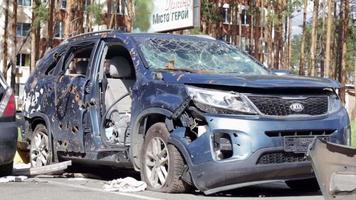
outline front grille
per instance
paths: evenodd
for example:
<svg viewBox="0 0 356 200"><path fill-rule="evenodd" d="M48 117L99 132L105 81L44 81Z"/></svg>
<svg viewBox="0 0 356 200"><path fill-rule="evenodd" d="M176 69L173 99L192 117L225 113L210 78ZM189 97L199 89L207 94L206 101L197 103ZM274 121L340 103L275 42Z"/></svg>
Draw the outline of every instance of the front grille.
<svg viewBox="0 0 356 200"><path fill-rule="evenodd" d="M328 129L324 130L292 130L274 131L266 131L265 134L270 137L276 137L293 136L327 136L332 134L337 130L331 129Z"/></svg>
<svg viewBox="0 0 356 200"><path fill-rule="evenodd" d="M319 115L326 114L328 110L328 96L309 97L302 99L285 98L278 96L247 96L252 102L260 111L262 113L266 115L281 116L293 115L297 114L312 115ZM297 112L291 109L291 105L296 103L300 104L304 107L301 111Z"/></svg>
<svg viewBox="0 0 356 200"><path fill-rule="evenodd" d="M271 153L266 153L264 154L258 159L257 164L275 164L288 163L299 162L303 162L307 160L305 155L304 153L300 153L282 152L269 152Z"/></svg>

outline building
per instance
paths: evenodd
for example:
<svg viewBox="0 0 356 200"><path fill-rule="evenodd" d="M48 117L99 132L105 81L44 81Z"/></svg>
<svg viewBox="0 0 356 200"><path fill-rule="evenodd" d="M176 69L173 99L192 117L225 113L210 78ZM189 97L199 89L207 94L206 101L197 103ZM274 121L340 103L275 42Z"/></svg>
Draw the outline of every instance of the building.
<svg viewBox="0 0 356 200"><path fill-rule="evenodd" d="M31 38L32 18L34 7L33 0L0 0L1 7L0 10L0 68L3 73L5 60L4 55L4 38L7 34L7 63L9 63L11 55L16 55L16 66L17 70L16 81L16 87L15 89L17 97L22 95L24 85L31 72ZM97 0L93 1L87 0L82 0L83 5L82 20L83 32L94 31L111 28L119 29L125 31L132 31L131 20L129 16L129 7L131 0ZM80 1L68 0L49 0L47 1L42 1L41 5L48 10L50 2L54 1L53 18L53 25L52 29L53 33L53 46L57 45L66 38L81 32L72 32L67 36L65 35L66 23L76 23L76 18L70 22L68 19L68 5L77 3ZM48 24L48 19L40 22L39 49L39 58L43 55L49 47L47 45L49 34ZM89 16L90 8L95 12L100 12L95 17ZM14 1L17 1L16 18L16 22L13 10ZM16 26L16 50L14 43L14 33L12 26ZM8 1L8 18L6 19L6 14L5 10ZM11 77L11 70L7 70L7 77ZM9 22L6 30L5 28L6 20ZM10 85L10 78L7 79ZM92 1L92 6L88 3Z"/></svg>
<svg viewBox="0 0 356 200"><path fill-rule="evenodd" d="M148 22L152 25L156 25L159 16L165 16L165 12L171 11L172 20L174 16L177 21L164 24L142 31L164 32L180 34L205 34L224 41L236 46L249 53L261 61L267 63L266 57L268 57L267 44L268 36L272 36L273 29L266 29L266 16L267 10L264 0L256 0L252 1L244 0L182 0L166 1L166 5L162 7L162 0L151 0L153 7L153 11L145 16L141 16L140 5L136 5L135 15L141 19L149 19ZM69 0L48 0L42 2L42 7L48 10L50 3L54 2L52 30L48 28L48 20L41 21L40 26L39 44L38 49L40 58L48 50L49 31L53 31L53 46L58 45L64 38L84 32L101 30L113 28L129 32L138 30L139 28L133 26L134 23L132 18L133 10L132 0L83 0L79 1ZM0 14L0 62L1 70L3 70L4 60L4 36L7 32L8 55L17 55L16 60L17 71L16 80L16 88L17 96L21 96L26 81L31 72L31 38L32 16L36 6L33 4L34 0L17 0L17 18L16 22L14 21L13 7L14 0L4 0L0 0L0 4L4 5ZM7 1L9 2L8 29L5 30L5 9ZM12 27L16 23L16 51L14 48ZM80 28L69 29L67 25L78 24L79 21ZM251 15L251 7L253 7L255 14ZM149 1L137 1L138 3L142 2L146 3ZM7 71L9 78L11 69ZM72 10L72 14L67 12ZM73 9L68 8L72 5ZM163 15L159 14L163 11Z"/></svg>

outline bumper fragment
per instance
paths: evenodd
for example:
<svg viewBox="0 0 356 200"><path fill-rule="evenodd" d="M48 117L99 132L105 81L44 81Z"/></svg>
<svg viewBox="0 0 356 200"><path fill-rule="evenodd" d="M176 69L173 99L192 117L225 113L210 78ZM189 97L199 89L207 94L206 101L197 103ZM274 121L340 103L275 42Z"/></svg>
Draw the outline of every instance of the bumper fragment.
<svg viewBox="0 0 356 200"><path fill-rule="evenodd" d="M313 144L310 147L308 154L311 158L311 162L321 190L325 199L329 200L334 199L334 200L343 199L356 199L356 149L341 145L329 143L324 141L319 140L315 140Z"/></svg>

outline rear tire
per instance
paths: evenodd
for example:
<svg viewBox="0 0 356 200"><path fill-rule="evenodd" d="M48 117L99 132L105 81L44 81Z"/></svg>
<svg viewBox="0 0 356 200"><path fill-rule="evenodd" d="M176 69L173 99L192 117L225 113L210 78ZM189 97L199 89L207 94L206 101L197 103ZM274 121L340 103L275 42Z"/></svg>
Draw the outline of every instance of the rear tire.
<svg viewBox="0 0 356 200"><path fill-rule="evenodd" d="M141 156L141 179L146 182L149 190L161 192L176 193L182 193L186 192L191 188L188 184L181 179L185 166L184 160L182 156L175 146L167 143L169 137L169 133L164 123L159 122L153 125L148 129L143 146Z"/></svg>
<svg viewBox="0 0 356 200"><path fill-rule="evenodd" d="M315 177L310 179L294 180L284 182L290 187L290 188L295 190L302 191L315 192L320 190L318 183Z"/></svg>
<svg viewBox="0 0 356 200"><path fill-rule="evenodd" d="M11 163L0 166L0 177L11 175L13 168L13 162L11 162Z"/></svg>
<svg viewBox="0 0 356 200"><path fill-rule="evenodd" d="M45 125L41 124L37 124L35 128L32 135L31 141L30 152L30 156L31 166L34 167L39 167L48 165L51 163L52 153L51 149L50 148L48 135L48 131Z"/></svg>

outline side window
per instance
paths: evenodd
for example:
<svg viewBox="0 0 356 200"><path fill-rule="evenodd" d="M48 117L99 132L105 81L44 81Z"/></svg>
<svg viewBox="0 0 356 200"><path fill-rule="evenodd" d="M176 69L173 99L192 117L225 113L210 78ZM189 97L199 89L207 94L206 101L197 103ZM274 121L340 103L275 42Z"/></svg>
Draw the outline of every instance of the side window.
<svg viewBox="0 0 356 200"><path fill-rule="evenodd" d="M66 61L64 70L66 75L74 76L83 75L87 75L91 59L92 52L94 47L94 44L84 46L76 47L72 47L71 52Z"/></svg>
<svg viewBox="0 0 356 200"><path fill-rule="evenodd" d="M50 52L46 55L44 57L40 62L39 67L40 68L39 70L46 75L53 75L57 65L60 61L63 55L66 51L66 46L60 46L51 52ZM44 67L41 67L42 66Z"/></svg>
<svg viewBox="0 0 356 200"><path fill-rule="evenodd" d="M104 64L104 74L105 74L107 78L118 79L135 79L135 72L130 54L126 48L120 45L115 45L115 44L109 46L108 51L105 57Z"/></svg>

